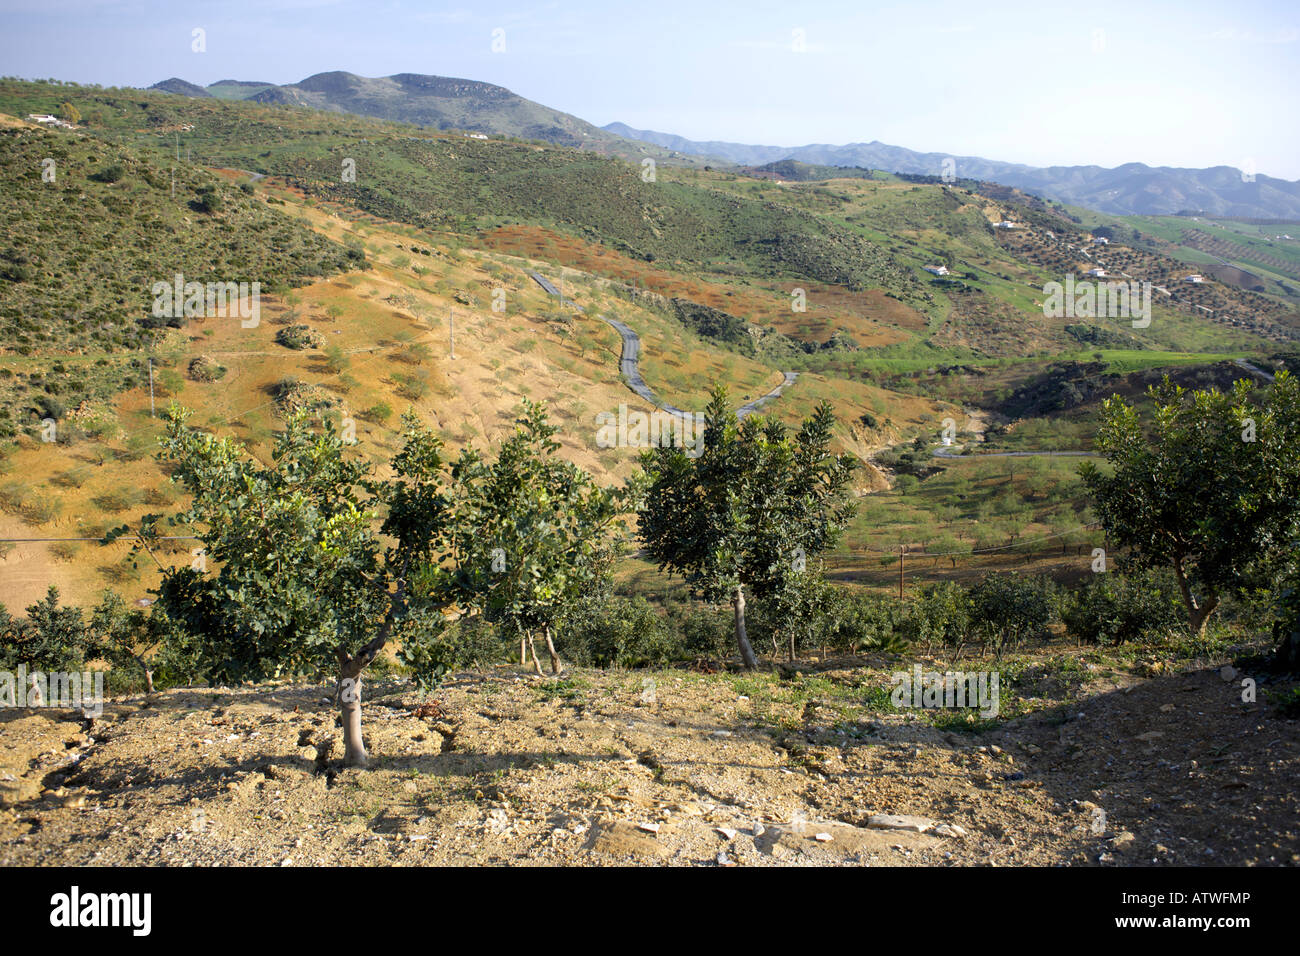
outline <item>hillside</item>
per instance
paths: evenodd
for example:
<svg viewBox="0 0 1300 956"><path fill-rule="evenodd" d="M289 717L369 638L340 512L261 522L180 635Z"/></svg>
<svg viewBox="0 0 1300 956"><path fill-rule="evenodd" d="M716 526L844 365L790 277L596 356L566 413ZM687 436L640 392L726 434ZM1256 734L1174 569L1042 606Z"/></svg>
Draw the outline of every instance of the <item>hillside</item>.
<svg viewBox="0 0 1300 956"><path fill-rule="evenodd" d="M962 179L990 181L1032 192L1046 197L1112 214L1169 215L1188 210L1205 215L1239 218L1262 217L1300 220L1300 183L1257 174L1248 183L1240 170L1225 166L1206 169L1151 167L1141 163L1128 163L1118 167L1082 166L1037 167L970 156L916 151L875 141L842 145L814 144L795 147L765 146L713 141L695 141L671 134L634 129L620 122L605 125L605 131L690 155L714 158L741 165L761 167L779 160L795 160L812 165L850 167L940 177L952 162L952 175Z"/></svg>
<svg viewBox="0 0 1300 956"><path fill-rule="evenodd" d="M282 180L249 181L247 174L188 166L178 174L178 201L150 159L122 145L106 153L87 137L17 129L0 140L14 168L41 170L29 157L53 152L64 163L59 180L13 215L15 224L37 209L48 241L21 280L8 279L16 323L0 351L0 379L10 391L17 442L0 457L0 538L93 539L116 525L175 505L176 493L150 454L160 426L151 415L148 358L152 358L155 402L180 401L216 431L229 431L263 454L292 403L308 403L324 415L355 420L360 453L381 461L391 454L400 411L412 406L455 447L494 440L508 428L521 397L545 397L563 431L563 453L607 482L630 475L637 449L598 447L595 416L625 406L653 411L619 380L619 337L600 316L616 317L638 333L644 350L640 370L657 397L682 408L699 408L711 382L727 383L740 403L760 396L782 382L779 370L703 337L670 306L641 298L619 283L540 259L469 247L464 242L311 198ZM106 585L134 600L146 598L157 568L129 560L127 542L103 548L92 540L36 540L4 546L2 603L24 607L55 583L68 600L89 601ZM154 271L165 277L264 278L260 324L248 329L236 320L200 317L151 331L144 328ZM770 410L788 421L807 414L821 398L831 398L845 423L884 412L883 440L920 430L945 407L862 384L835 382L813 375L799 381ZM108 299L88 298L86 312L102 319L111 305L142 339L110 335L107 322L67 321L33 337L21 328L21 316L40 304L38 276L77 275ZM528 277L540 268L586 311L566 313ZM218 212L199 214L181 199L209 186L225 201ZM189 229L155 249L146 243L172 219ZM157 556L166 563L190 561L190 545L178 540ZM308 328L315 345L295 349L282 342L283 332ZM40 442L41 418L51 414L58 420L58 441ZM841 441L866 456L861 432L845 427ZM92 173L120 162L122 178L102 184ZM455 309L456 357L451 359L447 314ZM504 316L489 309L497 288L509 302ZM134 198L131 207L116 199L113 186ZM230 240L215 240L208 230L230 229ZM118 235L119 248L93 237Z"/></svg>
<svg viewBox="0 0 1300 956"><path fill-rule="evenodd" d="M1069 460L1017 471L972 457L922 463L945 418L970 435L1066 447L1087 443L1095 406L1077 408L1060 397L1095 395L1123 375L1272 355L1300 334L1300 318L1285 300L1213 281L1155 301L1151 326L1043 315L1043 284L1100 263L1144 281L1173 281L1184 264L1136 237L1005 186L916 182L888 174L822 178L835 171L792 168L808 180L782 183L736 172L661 166L648 182L639 166L586 150L467 137L345 113L231 100L2 81L0 107L25 116L71 97L86 118L83 131L12 133L32 151L64 150L71 164L55 190L11 198L17 222L34 201L55 240L40 269L101 277L85 283L114 297L90 302L143 326L148 261L222 279L264 279L261 327L201 320L120 344L123 375L109 380L97 352L108 332L82 320L38 338L16 326L0 357L0 374L26 397L68 388L67 448L37 442L45 405L30 397L19 423L26 435L4 461L3 522L7 537L92 537L174 498L149 454L158 426L149 416L147 345L152 341L155 399L197 407L202 421L265 450L290 403L356 422L363 453L384 461L401 411L412 405L456 447L500 436L521 397L546 396L563 429L565 454L603 480L624 479L634 468L635 450L596 447L596 413L647 406L619 379L619 338L605 318L621 322L641 337L641 373L659 402L696 410L713 381L728 384L738 405L770 391L792 370L800 376L766 411L791 423L828 398L839 420L837 443L864 462L857 490L866 499L832 564L840 578L874 587L891 583L878 552L982 550L945 570L998 566L1056 568L1089 540L1091 517ZM29 604L53 581L79 601L106 584L142 598L157 571L90 542L20 542L6 560L6 605ZM202 244L172 264L175 250L141 246L139 256L108 255L109 243L74 243L86 219L107 235L168 236L151 222L190 224L179 240ZM632 561L624 578L652 595L670 586L654 569ZM583 312L563 310L529 276L548 275ZM130 172L115 184L91 179L92 156ZM202 213L186 206L210 186L220 209ZM1092 371L1057 380L1052 365L1071 359ZM46 482L64 489L52 506L36 492ZM447 315L455 310L456 358L451 360ZM1102 250L1090 240L1107 227L1114 240ZM170 200L170 166L177 166L178 200ZM166 560L185 560L189 546L180 541ZM240 227L222 242L211 238L223 225ZM507 303L504 316L490 308L499 291ZM915 573L940 574L937 559ZM85 216L91 196L105 209Z"/></svg>
<svg viewBox="0 0 1300 956"><path fill-rule="evenodd" d="M0 437L13 438L18 428L29 428L51 407L73 409L86 399L103 399L141 382L144 350L161 349L185 320L152 315L154 282L172 284L177 273L187 281L258 282L265 293L279 294L341 270L364 265L364 254L318 235L227 181L191 164L171 170L129 149L39 129L0 129L0 170L9 182L25 184L0 196L0 216L7 226L0 244L0 351L12 358L0 379ZM54 170L53 182L41 179L45 168Z"/></svg>
<svg viewBox="0 0 1300 956"><path fill-rule="evenodd" d="M319 73L292 84L279 85L254 81L222 80L206 88L173 77L149 88L189 97L211 97L349 113L440 130L452 129L476 134L532 140L617 155L648 155L690 164L695 160L669 151L646 148L570 115L524 98L503 87L473 80L411 73L372 78L341 71Z"/></svg>

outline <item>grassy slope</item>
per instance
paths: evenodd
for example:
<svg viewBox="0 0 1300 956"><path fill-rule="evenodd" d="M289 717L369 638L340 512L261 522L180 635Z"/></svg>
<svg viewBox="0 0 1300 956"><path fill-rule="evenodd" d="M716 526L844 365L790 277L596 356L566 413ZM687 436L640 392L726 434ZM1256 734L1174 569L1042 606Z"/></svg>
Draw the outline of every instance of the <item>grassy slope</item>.
<svg viewBox="0 0 1300 956"><path fill-rule="evenodd" d="M439 241L407 225L358 221L306 200L297 190L263 180L257 194L284 201L294 225L335 242L361 244L373 268L320 280L282 296L264 297L262 325L252 330L224 320L202 320L172 334L169 348L158 353L174 369L183 370L193 355L208 355L228 370L221 382L202 384L182 375L173 399L198 410L197 424L237 435L264 458L280 421L270 389L287 374L322 387L335 415L349 414L357 423L358 452L383 462L394 449L397 418L408 405L445 435L453 450L469 442L484 447L511 427L514 407L523 396L546 399L562 429L563 453L607 482L626 478L635 468L636 449L597 447L595 416L620 406L651 412L617 377L618 337L595 313L618 314L644 337L646 381L669 400L702 408L706 386L720 379L739 397L769 388L779 380L774 370L701 340L657 311L638 307L608 290L606 282L571 269L564 272L566 293L593 314L572 316L572 327L556 320L555 304L526 275L533 268L557 272L545 263ZM148 511L169 511L178 499L149 455L159 424L149 417L148 390L137 386L93 408L107 427L70 444L47 445L26 440L0 463L6 512L0 515L0 535L17 537L94 535ZM112 585L132 599L144 597L157 575L147 556L132 567L124 545L35 543L14 545L0 567L0 601L24 607L55 582L72 601L91 601L99 588ZM872 409L887 413L893 424L885 440L922 427L941 409L932 402L814 376L800 381L771 411L791 424L823 398L833 401L841 421L851 422ZM288 323L312 325L343 356L335 370L322 350L293 351L275 343L275 333ZM175 542L160 560L189 561L192 542ZM456 359L451 361L446 315L456 309ZM844 426L842 443L865 454L863 436ZM492 289L506 289L507 313L490 311ZM0 368L41 361L34 355L0 358ZM59 488L56 508L42 507L50 488ZM382 404L392 409L385 419L366 412Z"/></svg>
<svg viewBox="0 0 1300 956"><path fill-rule="evenodd" d="M262 330L195 327L171 334L159 355L176 370L201 351L230 369L219 386L171 378L182 402L200 407L204 424L233 430L263 452L277 424L269 389L287 373L323 388L334 410L357 417L361 451L382 460L391 451L396 413L410 403L458 444L490 441L508 426L512 407L523 395L548 398L565 432L566 455L610 481L634 469L635 450L595 448L595 414L639 403L617 378L618 336L595 315L620 316L646 340L643 374L663 399L683 407L701 407L708 384L721 378L739 399L771 388L781 367L805 372L770 412L792 424L824 397L841 418L840 443L865 459L882 447L919 436L934 441L943 418L966 419L954 402L996 402L1060 357L1092 354L1038 307L1042 284L1063 266L1043 231L1078 238L1084 231L1046 206L891 178L782 185L716 172L660 168L657 183L642 183L636 168L592 155L519 143L473 141L352 116L105 90L76 95L100 136L158 164L176 145L175 123L194 123L183 144L204 162L281 174L256 185L297 228L364 250L374 269L318 282L268 304ZM167 501L147 453L152 436L147 394L138 387L93 411L124 426L80 448L23 447L5 465L21 486L4 495L10 529L99 528ZM973 478L967 491L941 477L989 463L944 462L915 489L907 482L868 504L847 545L885 548L953 536L962 548L1002 536L1024 540L1079 518L1077 495L1060 471L1022 490L1016 477L980 512L996 481ZM750 357L700 337L667 313L616 289L611 281L700 302L814 344L842 332L866 348ZM1199 362L1268 346L1265 339L1159 306L1145 348L1101 351L1113 371ZM108 580L137 595L150 579L102 553L62 556L46 546L22 545L32 571L17 589L33 600L46 579L65 582L81 595ZM290 351L274 343L274 322L313 324L341 355ZM67 89L0 82L0 107L35 112ZM588 312L566 316L525 275L533 267L553 275ZM967 288L936 286L921 266L950 260ZM33 489L62 481L66 510L54 513L34 502ZM1033 227L1011 239L987 224L1009 215ZM450 361L445 322L451 308L457 309L457 359ZM859 491L886 488L886 476L868 466ZM867 581L877 574L869 558L850 561L849 572ZM341 159L357 160L357 183L339 181ZM946 362L979 369L984 375L943 375ZM488 311L496 288L508 294L505 315ZM806 290L807 312L790 308L793 288ZM39 362L41 352L1 363ZM392 415L364 414L386 404Z"/></svg>

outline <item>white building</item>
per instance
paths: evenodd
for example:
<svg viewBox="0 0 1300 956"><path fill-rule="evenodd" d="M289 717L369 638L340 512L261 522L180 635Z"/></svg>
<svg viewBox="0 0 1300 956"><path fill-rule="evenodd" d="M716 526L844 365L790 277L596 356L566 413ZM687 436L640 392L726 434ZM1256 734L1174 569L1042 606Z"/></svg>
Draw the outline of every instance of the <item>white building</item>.
<svg viewBox="0 0 1300 956"><path fill-rule="evenodd" d="M925 271L937 276L944 276L949 274L949 270L944 265L928 265L923 267Z"/></svg>

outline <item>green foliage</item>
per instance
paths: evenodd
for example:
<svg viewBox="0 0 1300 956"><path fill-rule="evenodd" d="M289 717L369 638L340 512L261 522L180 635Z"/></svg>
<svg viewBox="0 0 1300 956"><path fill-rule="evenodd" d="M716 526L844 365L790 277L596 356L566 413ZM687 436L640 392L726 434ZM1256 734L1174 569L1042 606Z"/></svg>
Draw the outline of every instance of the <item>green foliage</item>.
<svg viewBox="0 0 1300 956"><path fill-rule="evenodd" d="M616 666L626 668L665 666L694 656L671 624L642 597L603 596L598 598L579 601L565 617L559 648L569 660L581 665L603 667Z"/></svg>
<svg viewBox="0 0 1300 956"><path fill-rule="evenodd" d="M1283 371L1257 402L1249 382L1240 379L1229 394L1214 389L1190 392L1169 382L1149 391L1155 406L1150 428L1144 428L1135 409L1117 398L1106 401L1097 443L1112 467L1108 475L1089 462L1079 470L1110 535L1120 546L1132 549L1132 560L1140 567L1171 567L1182 594L1190 627L1199 632L1224 595L1241 595L1257 582L1266 581L1300 532L1300 383Z"/></svg>
<svg viewBox="0 0 1300 956"><path fill-rule="evenodd" d="M1290 719L1300 718L1300 685L1294 685L1285 690L1272 693L1270 701L1282 717Z"/></svg>
<svg viewBox="0 0 1300 956"><path fill-rule="evenodd" d="M200 166L182 165L175 170L176 197L204 192L222 205L220 216L198 215L172 197L172 169L163 157L93 138L40 130L0 129L0 177L14 187L0 192L0 219L5 225L5 242L0 248L0 342L25 354L41 348L70 353L125 353L150 346L166 325L181 326L186 319L154 317L153 283L172 283L176 274L197 282L260 282L264 294L355 266L343 247L241 192L230 190ZM101 365L70 361L62 371L46 370L44 380L58 388L61 400L70 408L87 399L105 399L147 377L143 360L124 355ZM19 404L15 380L0 383L0 407ZM42 159L58 163L54 182L41 181Z"/></svg>
<svg viewBox="0 0 1300 956"><path fill-rule="evenodd" d="M4 607L0 604L0 669L14 671L20 664L25 665L29 673L38 670L68 672L82 670L91 649L80 609L61 606L58 587L50 586L44 600L26 608L26 619L14 619Z"/></svg>
<svg viewBox="0 0 1300 956"><path fill-rule="evenodd" d="M1119 644L1153 638L1174 628L1183 620L1183 610L1176 582L1168 569L1153 569L1128 575L1109 573L1095 575L1091 581L1066 596L1062 601L1061 617L1068 633L1083 643Z"/></svg>
<svg viewBox="0 0 1300 956"><path fill-rule="evenodd" d="M853 593L838 588L829 604L826 622L826 633L828 644L851 653L898 653L905 649L909 636L907 628L905 607L893 598L875 594Z"/></svg>
<svg viewBox="0 0 1300 956"><path fill-rule="evenodd" d="M128 607L122 597L114 591L106 590L91 612L88 628L94 656L107 660L114 670L137 675L148 692L154 689L153 673L158 652L166 640L169 631L162 613L147 614L142 610Z"/></svg>
<svg viewBox="0 0 1300 956"><path fill-rule="evenodd" d="M813 565L798 568L780 576L762 600L763 615L773 632L773 642L777 645L784 643L787 647L789 658L793 660L799 647L811 646L833 626L836 619L835 596L831 585L826 581L824 565L819 562Z"/></svg>
<svg viewBox="0 0 1300 956"><path fill-rule="evenodd" d="M1049 579L1013 573L986 574L969 589L972 630L980 636L986 647L993 651L1000 660L1008 646L1018 649L1023 641L1045 637L1056 611L1055 590Z"/></svg>
<svg viewBox="0 0 1300 956"><path fill-rule="evenodd" d="M160 459L172 466L173 476L193 497L189 508L171 521L202 539L208 560L221 564L215 575L189 567L167 569L160 587L158 604L191 634L211 679L221 682L264 679L282 674L324 673L344 660L370 661L386 641L393 619L407 610L408 601L437 603L438 595L431 586L443 526L440 443L411 418L405 422L402 449L393 461L394 478L384 481L373 478L369 464L345 457L345 445L330 421L321 435L311 433L304 414L292 414L267 466L249 458L233 440L216 438L187 426L188 412L169 408ZM392 542L383 553L374 521L382 505L389 509L381 530ZM141 532L147 537L156 533L156 516L146 516Z"/></svg>
<svg viewBox="0 0 1300 956"><path fill-rule="evenodd" d="M453 586L462 605L476 609L509 634L550 633L574 600L598 590L617 551L615 539L623 524L618 519L627 492L598 486L585 471L557 457L556 427L548 422L544 404L525 401L513 435L502 444L494 461L488 462L472 448L465 448L451 469L453 488Z"/></svg>
<svg viewBox="0 0 1300 956"><path fill-rule="evenodd" d="M723 387L714 388L705 418L704 446L698 457L692 458L683 447L659 446L641 454L646 490L638 511L639 533L648 554L662 569L682 574L691 591L711 601L743 601L743 589L749 585L759 598L779 592L789 577L832 544L854 510L845 493L855 465L849 456L830 453L833 414L828 404L822 404L792 437L781 423L755 416L738 423ZM754 666L743 632L743 615L737 615L737 638L746 666Z"/></svg>
<svg viewBox="0 0 1300 956"><path fill-rule="evenodd" d="M946 581L924 586L909 604L904 626L909 640L924 644L927 653L934 642L943 646L958 646L963 642L971 627L972 608L970 598L965 588L955 582Z"/></svg>

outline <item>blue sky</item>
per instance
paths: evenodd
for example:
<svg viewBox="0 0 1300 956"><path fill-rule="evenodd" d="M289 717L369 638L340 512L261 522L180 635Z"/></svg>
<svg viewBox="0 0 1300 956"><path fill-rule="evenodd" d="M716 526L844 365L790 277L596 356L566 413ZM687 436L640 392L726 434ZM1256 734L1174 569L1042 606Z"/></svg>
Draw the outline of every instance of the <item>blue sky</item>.
<svg viewBox="0 0 1300 956"><path fill-rule="evenodd" d="M1030 2L785 2L713 0L646 2L400 2L396 0L209 0L203 3L100 0L0 0L0 73L142 87L174 75L202 84L228 78L289 82L335 68L375 77L400 72L433 73L488 81L600 125L616 120L695 138L784 145L878 140L910 148L1042 165L1145 163L1176 166L1251 165L1260 173L1300 180L1300 131L1294 97L1300 86L1300 5L1291 0L1072 3ZM190 34L198 26L206 31L206 53L192 52ZM493 52L493 30L504 31L504 52Z"/></svg>

